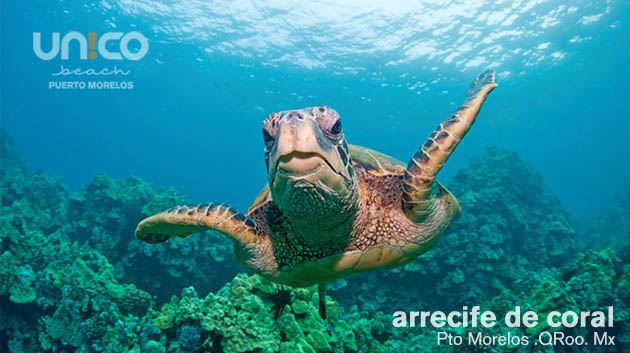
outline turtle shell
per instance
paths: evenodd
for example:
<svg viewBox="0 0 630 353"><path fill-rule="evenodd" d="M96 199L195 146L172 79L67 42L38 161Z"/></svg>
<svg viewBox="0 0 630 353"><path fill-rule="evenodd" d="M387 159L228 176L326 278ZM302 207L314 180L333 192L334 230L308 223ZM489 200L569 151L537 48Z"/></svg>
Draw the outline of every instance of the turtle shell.
<svg viewBox="0 0 630 353"><path fill-rule="evenodd" d="M350 155L355 163L359 164L371 173L378 174L394 174L403 175L406 168L406 164L399 160L374 150L361 146L353 145L349 145Z"/></svg>

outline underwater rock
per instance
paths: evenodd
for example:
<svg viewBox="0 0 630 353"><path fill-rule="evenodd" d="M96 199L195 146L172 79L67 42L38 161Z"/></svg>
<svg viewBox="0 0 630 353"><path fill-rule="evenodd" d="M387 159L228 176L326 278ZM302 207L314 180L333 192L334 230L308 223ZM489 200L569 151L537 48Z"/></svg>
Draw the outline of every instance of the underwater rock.
<svg viewBox="0 0 630 353"><path fill-rule="evenodd" d="M119 300L120 308L126 313L131 313L136 315L140 315L146 312L151 305L152 301L152 297L150 293L139 289L132 289L125 292Z"/></svg>

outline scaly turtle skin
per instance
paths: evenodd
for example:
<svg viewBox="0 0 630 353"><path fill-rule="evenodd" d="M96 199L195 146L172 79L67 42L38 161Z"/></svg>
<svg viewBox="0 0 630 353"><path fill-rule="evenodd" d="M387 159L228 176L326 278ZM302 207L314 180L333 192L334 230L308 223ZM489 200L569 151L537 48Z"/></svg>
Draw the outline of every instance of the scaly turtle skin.
<svg viewBox="0 0 630 353"><path fill-rule="evenodd" d="M432 247L461 211L454 196L434 179L436 175L473 123L486 97L496 87L494 71L486 71L476 78L469 89L466 101L456 112L440 124L406 165L395 159L366 148L347 144L337 112L328 107L314 107L270 114L263 124L268 184L244 215L224 204L209 204L193 206L179 206L142 220L135 233L138 239L151 243L164 242L173 236L186 237L198 232L216 230L228 236L234 243L237 259L251 270L275 282L297 287L320 284L320 302L325 295L326 282L352 274L383 268L389 269L409 263ZM322 317L326 312L320 307Z"/></svg>

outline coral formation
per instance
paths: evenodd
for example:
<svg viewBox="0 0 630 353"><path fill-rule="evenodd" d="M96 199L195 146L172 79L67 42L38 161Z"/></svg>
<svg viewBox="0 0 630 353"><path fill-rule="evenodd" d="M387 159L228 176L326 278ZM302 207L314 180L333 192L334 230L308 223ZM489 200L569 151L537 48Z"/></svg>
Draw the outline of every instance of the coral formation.
<svg viewBox="0 0 630 353"><path fill-rule="evenodd" d="M610 204L593 228L601 230L616 248L576 253L575 235L567 212L544 185L542 179L514 153L493 149L455 175L451 189L458 197L465 213L435 248L415 262L396 270L350 277L331 284L326 304L329 317L324 321L318 314L318 294L316 288L286 289L254 275L239 274L229 241L212 233L152 246L133 240L133 230L138 219L185 200L174 191L157 189L136 177L121 182L105 175L98 176L86 187L70 195L59 178L31 172L12 149L9 138L2 132L0 183L0 351L21 352L385 352L461 352L461 347L435 345L436 328L392 328L391 313L402 308L445 311L463 304L478 303L485 310L494 310L499 317L518 305L544 314L556 310L595 311L610 305L615 307L615 327L608 332L618 336L619 345L628 345L630 309L630 250L626 245L627 197ZM549 327L543 325L530 329L496 327L483 333L533 336ZM467 347L468 351L521 352L523 347ZM561 329L569 334L590 335L594 329L588 328ZM572 352L574 347L556 346L545 351ZM447 333L465 334L464 328L446 328Z"/></svg>
<svg viewBox="0 0 630 353"><path fill-rule="evenodd" d="M618 191L602 208L594 218L594 222L586 227L584 234L583 241L590 247L601 248L605 246L614 248L616 251L630 246L630 185Z"/></svg>
<svg viewBox="0 0 630 353"><path fill-rule="evenodd" d="M630 299L628 285L630 281L629 262L624 262L620 260L612 249L608 248L600 251L591 250L585 253L580 253L569 263L559 268L546 269L540 272L529 272L508 289L503 290L500 294L488 300L487 305L490 310L494 310L499 315L503 315L517 305L537 312L542 318L553 311L563 312L570 311L578 312L583 311L593 312L598 310L603 311L609 306L614 306L614 326L605 330L610 334L615 335L619 338L618 345L627 345L630 341L630 337L621 333L630 330L630 324L627 320L630 316ZM547 326L546 320L539 320L540 324L530 329L521 329L520 335L534 336L543 331L562 331L569 335L578 335L591 337L594 330L590 325L585 328L555 328ZM555 347L556 352L572 351L571 347ZM601 347L593 349L606 351Z"/></svg>
<svg viewBox="0 0 630 353"><path fill-rule="evenodd" d="M371 334L384 333L386 325L377 321L359 318L356 312L347 314L355 316L357 320L349 320L343 317L343 311L336 302L328 300L327 304L330 315L327 322L318 315L318 294L314 288L296 289L292 291L292 301L277 319L274 319L273 302L268 298L276 292L278 286L258 277L239 274L227 285L216 294L210 293L204 298L199 298L193 287L184 289L180 298L175 297L158 310L152 310L149 314L149 325L159 329L159 332L154 329L156 341L169 342L163 346L168 351L182 349L186 351L265 352L307 352L330 351L367 352L383 351L384 334L378 339Z"/></svg>
<svg viewBox="0 0 630 353"><path fill-rule="evenodd" d="M145 203L162 207L159 202L171 202L178 197L166 191L166 196L157 196L152 187L136 178L124 184L101 175L87 188L69 196L59 179L42 174L34 174L16 164L4 164L1 170L0 189L2 193L2 206L0 210L0 298L3 316L9 316L0 327L0 337L6 338L0 348L14 352L64 351L90 352L94 351L115 352L195 352L218 346L217 351L240 352L259 350L270 352L312 352L350 345L357 351L367 352L379 344L378 340L354 338L362 327L349 325L342 321L338 304L329 301L330 321L339 323L332 329L319 317L317 292L312 288L293 291L293 301L278 319L274 319L274 303L268 298L278 290L276 286L257 277L240 275L218 292L200 299L192 287L183 289L181 298L174 297L159 309L150 309L156 305L152 295L132 284L121 284L112 265L97 249L110 256L112 261L130 261L119 253L128 252L137 257L139 252L133 254L134 244L119 233L128 231L127 236L133 239L128 229L133 217L142 218L142 212L154 212ZM220 258L231 255L231 248L227 246L199 252L206 264L190 265L189 271L195 271L189 280L194 281L205 270L215 273ZM164 256L180 256L183 262L197 249L182 245L190 241L165 246ZM163 272L155 274L146 271L146 265L150 262L148 254L136 271L150 279L168 281ZM135 278L125 273L122 279ZM201 241L197 246L209 246ZM363 318L363 324L372 322ZM206 276L200 280L213 280Z"/></svg>
<svg viewBox="0 0 630 353"><path fill-rule="evenodd" d="M104 326L109 331L117 322L126 323L137 319L120 313L121 303L140 292L134 285L118 283L112 266L105 257L87 245L82 246L72 241L64 231L65 212L62 206L67 198L67 192L60 180L41 173L32 173L20 163L7 163L0 166L0 190L2 203L0 209L0 296L3 316L9 316L11 320L3 320L1 337L6 337L0 348L16 352L59 351L62 346L82 347L89 343L99 346ZM149 304L143 303L145 310L152 304L149 297ZM4 146L5 151L11 147Z"/></svg>
<svg viewBox="0 0 630 353"><path fill-rule="evenodd" d="M215 232L208 232L186 240L175 239L166 244L151 245L136 241L133 236L138 220L175 205L186 203L186 199L172 190L157 189L148 183L132 176L124 182L112 178L106 175L98 175L88 185L69 196L67 204L67 227L65 231L74 241L87 242L98 251L106 256L115 267L118 278L133 283L163 298L179 292L182 288L194 284L202 291L218 290L221 285L233 277L239 270L238 264L234 259L231 242ZM215 271L220 267L223 271ZM163 286L168 281L169 286Z"/></svg>

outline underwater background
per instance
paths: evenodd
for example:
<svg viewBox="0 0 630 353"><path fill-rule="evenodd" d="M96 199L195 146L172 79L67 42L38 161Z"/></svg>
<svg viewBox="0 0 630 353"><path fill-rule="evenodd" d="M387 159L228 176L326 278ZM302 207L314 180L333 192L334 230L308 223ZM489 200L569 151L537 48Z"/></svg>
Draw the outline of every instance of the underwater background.
<svg viewBox="0 0 630 353"><path fill-rule="evenodd" d="M0 352L461 352L630 352L630 162L630 104L630 1L351 1L345 2L104 0L99 2L6 0L1 2L0 267ZM433 249L406 267L352 276L330 284L327 301L329 320L318 317L316 289L291 289L288 307L276 318L285 289L246 272L234 259L231 242L215 232L153 246L139 242L132 234L141 219L177 204L224 201L244 212L266 182L261 123L270 112L325 104L340 112L347 140L407 161L432 130L463 102L469 82L487 67L496 70L499 87L491 94L472 129L438 177L457 197L464 212ZM615 326L605 330L618 338L616 347L545 346L436 347L434 328L394 329L390 323L395 310L458 310L464 305L479 305L500 315L518 305L537 311L592 311L615 307ZM80 60L77 55L45 61L33 54L33 32L42 32L42 48L49 51L52 32L139 32L150 40L148 55L137 61ZM133 90L50 90L49 83L62 66L68 68L120 68L130 72L123 80L134 82ZM534 329L509 329L514 334L535 337L541 330L558 330L540 325ZM593 328L560 329L567 334L590 335ZM499 325L483 332L506 335L508 329ZM85 75L70 80L94 80Z"/></svg>

